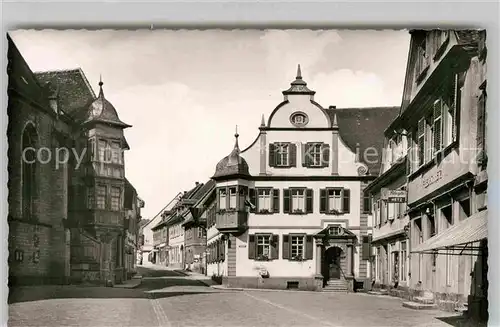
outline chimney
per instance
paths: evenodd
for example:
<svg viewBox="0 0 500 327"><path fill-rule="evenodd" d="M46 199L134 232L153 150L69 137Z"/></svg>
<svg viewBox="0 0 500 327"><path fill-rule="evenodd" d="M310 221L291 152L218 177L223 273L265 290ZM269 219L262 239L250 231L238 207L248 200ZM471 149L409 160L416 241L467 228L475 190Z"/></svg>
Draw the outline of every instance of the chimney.
<svg viewBox="0 0 500 327"><path fill-rule="evenodd" d="M332 105L331 106L330 104L329 109L334 110L332 109L336 109L336 106Z"/></svg>
<svg viewBox="0 0 500 327"><path fill-rule="evenodd" d="M195 182L195 185L198 186L199 184L199 182Z"/></svg>

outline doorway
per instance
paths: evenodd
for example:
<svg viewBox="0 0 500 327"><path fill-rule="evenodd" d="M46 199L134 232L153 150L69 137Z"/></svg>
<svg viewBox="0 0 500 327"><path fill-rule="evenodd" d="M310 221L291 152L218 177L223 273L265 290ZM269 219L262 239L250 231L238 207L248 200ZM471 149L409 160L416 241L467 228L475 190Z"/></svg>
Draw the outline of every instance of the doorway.
<svg viewBox="0 0 500 327"><path fill-rule="evenodd" d="M343 251L338 247L332 247L325 251L324 262L324 266L325 268L323 273L325 281L339 279L341 279L343 275L342 273L341 264L342 255Z"/></svg>

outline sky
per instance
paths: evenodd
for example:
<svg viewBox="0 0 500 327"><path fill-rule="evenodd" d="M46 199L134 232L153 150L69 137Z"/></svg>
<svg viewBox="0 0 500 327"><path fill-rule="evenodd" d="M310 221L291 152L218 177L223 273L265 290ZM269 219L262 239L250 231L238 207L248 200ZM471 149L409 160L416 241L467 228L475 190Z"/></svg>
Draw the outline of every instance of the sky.
<svg viewBox="0 0 500 327"><path fill-rule="evenodd" d="M240 149L244 149L257 137L262 115L267 119L272 111L283 99L282 91L288 89L296 75L297 65L301 64L302 76L310 89L316 91L315 100L324 107L334 105L338 107L400 106L410 37L408 31L340 30L160 30L122 31L106 30L96 31L74 30L18 30L10 34L33 72L81 68L97 94L101 74L105 96L117 109L120 119L134 127L124 130L131 149L125 153L126 176L135 187L146 205L142 212L143 219L153 218L179 191L186 191L195 186L195 182L206 182L214 173L217 162L230 153L234 144L235 125L238 127Z"/></svg>

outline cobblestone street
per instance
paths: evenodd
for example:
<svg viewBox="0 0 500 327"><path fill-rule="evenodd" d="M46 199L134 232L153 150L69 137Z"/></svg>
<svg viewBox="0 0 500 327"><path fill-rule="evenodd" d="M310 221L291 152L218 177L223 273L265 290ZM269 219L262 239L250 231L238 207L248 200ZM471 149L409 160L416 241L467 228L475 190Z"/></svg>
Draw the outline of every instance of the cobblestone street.
<svg viewBox="0 0 500 327"><path fill-rule="evenodd" d="M199 281L172 271L142 269L143 281L138 288L130 289L91 287L60 287L49 293L46 299L30 297L28 293L11 297L9 326L189 326L347 326L462 326L451 314L437 311L420 311L403 308L400 299L359 294L298 292L284 291L240 291L218 290L206 286Z"/></svg>

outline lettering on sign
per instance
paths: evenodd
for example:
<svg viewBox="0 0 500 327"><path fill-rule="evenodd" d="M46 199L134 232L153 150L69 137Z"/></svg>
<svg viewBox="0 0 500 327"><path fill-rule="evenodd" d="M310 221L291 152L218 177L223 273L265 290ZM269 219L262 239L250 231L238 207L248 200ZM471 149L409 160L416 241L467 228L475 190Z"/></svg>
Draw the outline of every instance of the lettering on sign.
<svg viewBox="0 0 500 327"><path fill-rule="evenodd" d="M428 177L423 178L422 180L422 184L424 188L426 188L434 184L443 178L443 174L442 170L438 170L435 174Z"/></svg>
<svg viewBox="0 0 500 327"><path fill-rule="evenodd" d="M390 203L404 203L406 202L407 192L404 190L392 190L385 188L384 187L381 191L381 196L382 200L385 200Z"/></svg>

